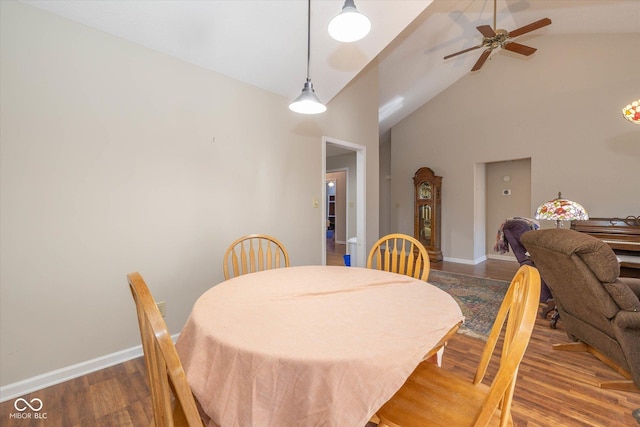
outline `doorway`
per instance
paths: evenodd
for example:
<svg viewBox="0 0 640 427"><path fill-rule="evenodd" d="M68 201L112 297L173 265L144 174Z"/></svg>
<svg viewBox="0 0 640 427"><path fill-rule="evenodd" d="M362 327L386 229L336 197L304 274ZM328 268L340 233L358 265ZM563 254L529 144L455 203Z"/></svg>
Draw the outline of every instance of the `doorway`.
<svg viewBox="0 0 640 427"><path fill-rule="evenodd" d="M347 201L347 193L348 169L343 169L339 170L327 170L326 177L326 199L327 209L325 213L326 223L327 228L326 235L326 254L327 258L326 265L334 265L339 266L344 265L344 261L343 257L346 253L347 237L346 226L347 228L347 215L346 211ZM327 169L332 161L329 158ZM351 156L355 157L355 153L350 153Z"/></svg>
<svg viewBox="0 0 640 427"><path fill-rule="evenodd" d="M348 177L348 169L340 170L327 170L326 176L327 208L326 214L327 230L327 237L332 239L338 244L346 245L348 219L346 209L347 205L348 185L347 187ZM351 154L355 157L355 153Z"/></svg>
<svg viewBox="0 0 640 427"><path fill-rule="evenodd" d="M337 171L345 171L345 200L344 207L345 211L344 238L347 242L346 251L351 254L351 265L364 267L366 256L364 249L366 240L365 229L365 169L366 147L328 137L322 137L322 193L321 197L322 205L322 264L327 266L327 216L328 208L327 175ZM342 238L338 239L342 242Z"/></svg>
<svg viewBox="0 0 640 427"><path fill-rule="evenodd" d="M531 217L532 213L531 206L531 158L525 158L503 161L486 163L485 187L486 191L486 221L485 225L486 235L485 245L487 258L510 260L516 260L511 252L500 255L493 250L496 240L496 233L501 224L507 219L513 217Z"/></svg>

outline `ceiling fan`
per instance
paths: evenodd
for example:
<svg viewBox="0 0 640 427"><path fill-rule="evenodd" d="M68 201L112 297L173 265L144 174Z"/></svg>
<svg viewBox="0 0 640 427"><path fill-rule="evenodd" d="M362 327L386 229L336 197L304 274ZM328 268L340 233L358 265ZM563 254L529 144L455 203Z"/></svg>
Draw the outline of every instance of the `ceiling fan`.
<svg viewBox="0 0 640 427"><path fill-rule="evenodd" d="M537 49L514 42L512 39L519 36L530 32L551 24L553 22L548 18L544 18L509 32L502 29L496 29L496 0L494 0L494 11L493 28L488 25L482 25L475 28L484 36L481 44L443 57L445 60L458 55L480 48L486 48L470 71L476 71L480 69L489 57L492 51L499 47L523 55L528 56L534 53Z"/></svg>

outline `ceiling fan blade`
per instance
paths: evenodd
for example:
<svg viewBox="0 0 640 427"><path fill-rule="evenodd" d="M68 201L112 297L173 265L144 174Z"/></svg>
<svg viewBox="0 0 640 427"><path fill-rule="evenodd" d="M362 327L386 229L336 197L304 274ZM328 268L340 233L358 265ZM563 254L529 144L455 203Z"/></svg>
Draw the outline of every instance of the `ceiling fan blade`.
<svg viewBox="0 0 640 427"><path fill-rule="evenodd" d="M471 70L472 71L476 71L480 69L486 61L488 58L490 54L493 49L489 48L489 49L484 50L480 57Z"/></svg>
<svg viewBox="0 0 640 427"><path fill-rule="evenodd" d="M509 37L516 37L535 30L540 28L551 24L553 22L548 18L544 18L527 25L509 32L508 31Z"/></svg>
<svg viewBox="0 0 640 427"><path fill-rule="evenodd" d="M496 34L494 30L491 26L487 25L484 25L476 27L479 32L485 37L494 37Z"/></svg>
<svg viewBox="0 0 640 427"><path fill-rule="evenodd" d="M537 49L517 43L513 42L506 42L502 47L507 50L520 54L527 56L528 56L534 53Z"/></svg>
<svg viewBox="0 0 640 427"><path fill-rule="evenodd" d="M476 46L457 52L446 56L442 59L447 59L464 53L477 49L483 47L482 43L481 45Z"/></svg>

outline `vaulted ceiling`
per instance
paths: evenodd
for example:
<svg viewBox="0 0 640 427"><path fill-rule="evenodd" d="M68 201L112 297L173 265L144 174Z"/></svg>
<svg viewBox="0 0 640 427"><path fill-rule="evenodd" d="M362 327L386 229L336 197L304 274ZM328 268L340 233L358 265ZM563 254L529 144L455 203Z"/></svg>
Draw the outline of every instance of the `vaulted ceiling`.
<svg viewBox="0 0 640 427"><path fill-rule="evenodd" d="M186 0L176 1L140 0L89 0L75 1L23 0L23 2L46 10L83 24L284 96L292 101L299 93L306 77L307 39L307 2L302 0ZM480 44L482 37L475 27L494 24L494 0L355 0L356 7L372 20L372 32L361 41L345 44L331 39L326 30L329 20L341 10L344 0L312 0L311 5L311 77L317 94L326 104L371 61L378 60L380 84L380 134L384 132L470 71L481 51L477 50L445 61L443 56ZM496 27L510 31L545 17L552 19L553 24L520 37L517 41L535 47L535 37L588 33L640 33L640 0L496 0ZM535 54L525 57L497 48L490 59L498 61L521 60L535 62Z"/></svg>

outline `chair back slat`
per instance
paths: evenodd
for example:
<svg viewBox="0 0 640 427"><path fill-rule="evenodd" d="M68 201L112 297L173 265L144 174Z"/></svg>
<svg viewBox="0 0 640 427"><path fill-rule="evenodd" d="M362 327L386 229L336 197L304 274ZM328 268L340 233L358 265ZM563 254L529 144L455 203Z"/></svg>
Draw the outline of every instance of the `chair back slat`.
<svg viewBox="0 0 640 427"><path fill-rule="evenodd" d="M262 234L252 234L240 238L233 242L228 248L225 253L223 261L223 267L224 275L226 280L244 274L276 268L289 267L289 256L284 246L280 241L273 237ZM238 255L240 258L240 264L236 263Z"/></svg>
<svg viewBox="0 0 640 427"><path fill-rule="evenodd" d="M269 251L270 247L269 247L268 243L267 243L266 264L265 261L265 253L263 249L263 241L261 240L257 242L258 246L258 258L257 269L258 271L268 269L268 265L267 263L270 263L270 256Z"/></svg>
<svg viewBox="0 0 640 427"><path fill-rule="evenodd" d="M372 247L369 254L367 262L367 268L371 268L398 273L423 280L427 281L430 270L430 264L428 253L423 245L419 241L412 237L404 234L396 233L381 237Z"/></svg>
<svg viewBox="0 0 640 427"><path fill-rule="evenodd" d="M249 244L249 262L248 271L252 273L258 271L256 259L256 253L254 247L254 239L248 239L247 241ZM247 269L245 266L245 271L247 271Z"/></svg>

